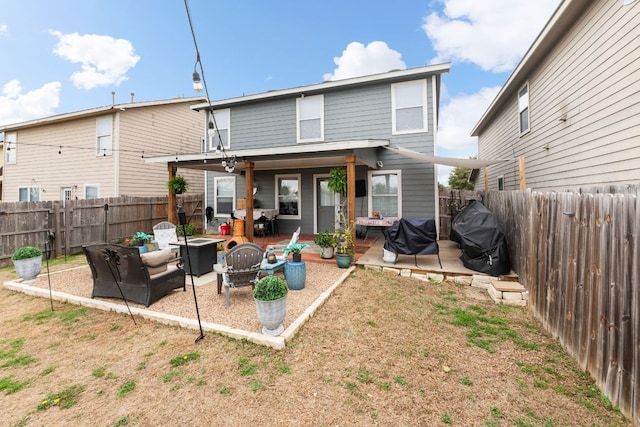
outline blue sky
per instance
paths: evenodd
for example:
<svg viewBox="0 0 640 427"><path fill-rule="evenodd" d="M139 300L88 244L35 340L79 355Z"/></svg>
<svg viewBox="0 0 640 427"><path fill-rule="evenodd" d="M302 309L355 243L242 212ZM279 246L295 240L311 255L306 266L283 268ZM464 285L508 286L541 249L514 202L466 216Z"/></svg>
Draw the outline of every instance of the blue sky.
<svg viewBox="0 0 640 427"><path fill-rule="evenodd" d="M232 1L212 0L188 0L189 6L210 96L214 100L316 83L324 81L445 62L452 62L451 73L444 75L437 154L454 157L466 157L476 153L476 141L469 133L497 92L557 7L561 0L345 0L340 1L260 0ZM4 64L0 71L0 125L13 123L110 104L115 91L115 103L129 102L133 91L136 102L195 96L191 80L196 54L188 22L184 0L56 0L0 0L0 46ZM450 169L439 167L440 182L445 182Z"/></svg>

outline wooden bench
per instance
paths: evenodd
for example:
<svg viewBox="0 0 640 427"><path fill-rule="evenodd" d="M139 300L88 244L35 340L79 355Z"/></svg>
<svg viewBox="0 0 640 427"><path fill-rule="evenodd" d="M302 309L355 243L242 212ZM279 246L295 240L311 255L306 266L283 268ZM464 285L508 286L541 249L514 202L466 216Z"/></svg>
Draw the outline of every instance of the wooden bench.
<svg viewBox="0 0 640 427"><path fill-rule="evenodd" d="M168 249L146 253L141 255L137 247L132 247L115 244L100 243L84 245L83 250L92 273L93 281L92 297L120 298L124 297L128 301L142 304L147 307L175 289L181 288L186 291L185 280L185 273L181 265L182 259L177 257Z"/></svg>

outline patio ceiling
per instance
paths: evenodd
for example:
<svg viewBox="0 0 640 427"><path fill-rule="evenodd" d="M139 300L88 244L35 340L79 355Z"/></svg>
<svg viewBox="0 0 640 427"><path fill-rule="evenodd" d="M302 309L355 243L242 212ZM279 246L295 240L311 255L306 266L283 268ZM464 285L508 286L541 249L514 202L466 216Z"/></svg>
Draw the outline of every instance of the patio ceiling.
<svg viewBox="0 0 640 427"><path fill-rule="evenodd" d="M353 141L346 141L299 144L292 146L238 150L225 150L228 157L236 156L237 160L235 170L237 174L245 169L244 161L254 162L253 170L281 170L340 166L346 164L344 156L351 155L356 156L356 165L365 165L376 170L377 148L389 145L389 140L357 140ZM145 163L166 163L168 166L221 172L226 172L221 164L222 158L222 152L208 152L204 153L182 154L149 157L145 157Z"/></svg>

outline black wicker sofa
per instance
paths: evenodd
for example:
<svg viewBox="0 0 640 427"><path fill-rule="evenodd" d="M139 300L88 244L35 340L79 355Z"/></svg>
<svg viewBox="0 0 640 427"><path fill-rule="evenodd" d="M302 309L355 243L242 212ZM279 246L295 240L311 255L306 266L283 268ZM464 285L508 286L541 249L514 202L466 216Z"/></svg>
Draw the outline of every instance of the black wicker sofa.
<svg viewBox="0 0 640 427"><path fill-rule="evenodd" d="M92 273L93 281L92 297L122 298L123 294L127 301L142 304L147 307L176 289L181 288L185 291L185 273L182 267L182 259L173 255L169 249L151 252L141 255L137 247L132 247L115 244L100 243L84 245L83 250Z"/></svg>

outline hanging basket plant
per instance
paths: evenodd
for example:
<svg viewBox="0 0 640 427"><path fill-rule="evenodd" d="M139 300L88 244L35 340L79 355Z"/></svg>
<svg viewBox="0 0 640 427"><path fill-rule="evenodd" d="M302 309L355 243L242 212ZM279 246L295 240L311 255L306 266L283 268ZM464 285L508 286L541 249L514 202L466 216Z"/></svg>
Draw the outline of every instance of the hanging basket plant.
<svg viewBox="0 0 640 427"><path fill-rule="evenodd" d="M169 190L173 194L180 194L185 193L189 184L185 179L185 178L180 175L176 175L168 181L167 185Z"/></svg>
<svg viewBox="0 0 640 427"><path fill-rule="evenodd" d="M335 168L330 171L330 176L327 182L327 188L332 191L341 195L346 196L347 190L347 172L345 168Z"/></svg>

